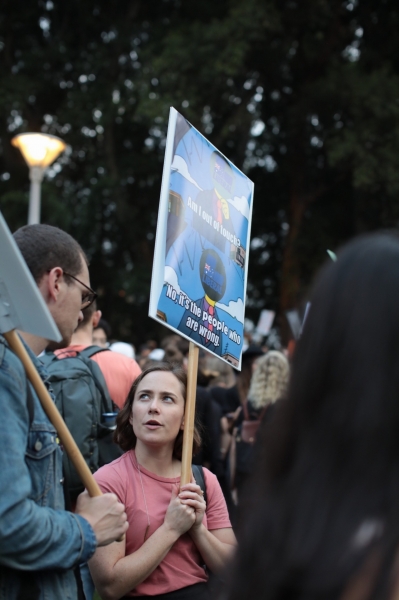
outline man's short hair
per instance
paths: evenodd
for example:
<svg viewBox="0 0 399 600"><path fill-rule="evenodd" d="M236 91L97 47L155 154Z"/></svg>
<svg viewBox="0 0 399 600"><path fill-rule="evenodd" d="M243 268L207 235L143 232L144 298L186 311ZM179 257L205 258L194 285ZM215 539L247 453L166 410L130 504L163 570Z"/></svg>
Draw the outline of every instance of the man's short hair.
<svg viewBox="0 0 399 600"><path fill-rule="evenodd" d="M66 272L74 276L78 275L82 269L82 258L88 263L86 255L77 241L72 238L69 234L56 227L44 224L25 225L14 233L14 238L37 284L39 284L43 276L48 272L55 267L60 267Z"/></svg>

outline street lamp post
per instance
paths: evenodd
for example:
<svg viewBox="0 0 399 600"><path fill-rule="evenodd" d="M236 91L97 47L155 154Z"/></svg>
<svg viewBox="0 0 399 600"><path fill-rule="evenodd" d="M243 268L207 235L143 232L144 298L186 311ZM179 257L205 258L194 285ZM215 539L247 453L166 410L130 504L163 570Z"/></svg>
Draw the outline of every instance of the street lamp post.
<svg viewBox="0 0 399 600"><path fill-rule="evenodd" d="M60 138L50 135L38 133L26 133L15 136L10 142L20 150L29 167L29 174L31 183L30 190L28 224L35 224L40 222L40 206L41 184L45 171L66 147L66 144Z"/></svg>

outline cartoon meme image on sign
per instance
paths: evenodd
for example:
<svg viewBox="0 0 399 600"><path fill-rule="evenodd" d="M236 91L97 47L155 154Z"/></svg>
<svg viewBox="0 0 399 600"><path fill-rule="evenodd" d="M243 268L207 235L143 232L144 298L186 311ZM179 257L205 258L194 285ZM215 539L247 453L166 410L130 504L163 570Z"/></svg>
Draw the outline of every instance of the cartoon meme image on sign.
<svg viewBox="0 0 399 600"><path fill-rule="evenodd" d="M247 265L254 184L172 107L170 115L160 202L151 289L150 316L236 367L240 368L243 339Z"/></svg>

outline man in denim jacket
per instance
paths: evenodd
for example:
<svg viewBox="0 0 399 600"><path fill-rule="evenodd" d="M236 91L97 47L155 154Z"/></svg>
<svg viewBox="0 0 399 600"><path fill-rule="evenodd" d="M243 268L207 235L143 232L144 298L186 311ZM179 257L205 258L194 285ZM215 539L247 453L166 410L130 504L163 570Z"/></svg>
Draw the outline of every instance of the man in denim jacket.
<svg viewBox="0 0 399 600"><path fill-rule="evenodd" d="M34 391L27 382L22 365L0 336L0 600L78 600L81 592L79 582L75 575L75 567L89 559L99 545L106 545L120 538L127 529L125 508L112 493L91 499L85 491L78 499L75 514L64 510L62 452L58 444L56 432L46 416ZM32 225L21 228L14 236L63 338L58 347L67 346L74 330L83 316L81 312L96 296L89 286L89 275L85 255L75 240L57 228L44 225ZM47 374L36 356L49 345L47 340L23 332L22 339L44 382Z"/></svg>

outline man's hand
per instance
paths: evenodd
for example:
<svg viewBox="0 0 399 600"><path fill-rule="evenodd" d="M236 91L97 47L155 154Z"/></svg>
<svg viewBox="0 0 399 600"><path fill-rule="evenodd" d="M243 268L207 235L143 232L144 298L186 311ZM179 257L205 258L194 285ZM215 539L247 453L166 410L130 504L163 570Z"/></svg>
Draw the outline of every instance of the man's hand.
<svg viewBox="0 0 399 600"><path fill-rule="evenodd" d="M76 513L83 517L89 522L93 529L96 537L98 546L104 546L116 541L120 541L129 526L124 505L119 502L116 495L111 493L107 493L101 496L94 497L90 497L87 490L78 496L76 507Z"/></svg>

